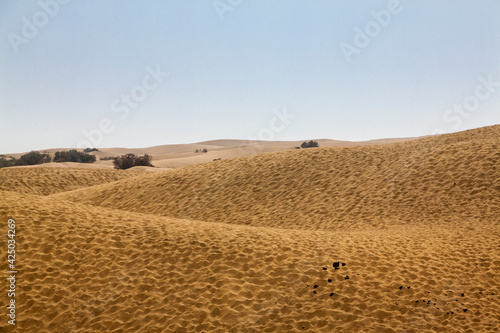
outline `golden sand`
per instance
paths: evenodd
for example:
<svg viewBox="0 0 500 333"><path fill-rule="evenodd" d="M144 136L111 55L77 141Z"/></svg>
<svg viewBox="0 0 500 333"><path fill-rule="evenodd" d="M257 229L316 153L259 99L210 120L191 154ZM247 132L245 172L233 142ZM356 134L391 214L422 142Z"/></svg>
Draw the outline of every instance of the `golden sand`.
<svg viewBox="0 0 500 333"><path fill-rule="evenodd" d="M4 168L0 169L0 190L41 195L46 195L78 189L115 181L137 175L137 173L127 170L84 169L80 168L61 168L45 167L43 164L35 167L18 167Z"/></svg>
<svg viewBox="0 0 500 333"><path fill-rule="evenodd" d="M61 167L113 169L113 161L108 159L102 161L101 158L109 158L118 156L129 153L139 155L150 154L153 158L153 166L161 168L176 168L191 165L209 162L219 158L224 159L250 155L260 153L292 150L301 145L302 141L264 141L242 140L214 140L197 143L189 144L182 144L164 145L145 148L102 148L97 151L89 152L97 157L97 161L91 164L85 163L64 162L62 163L49 163L34 167ZM361 145L373 145L407 141L413 138L396 138L394 139L385 139L357 142L322 139L317 140L321 147L343 147ZM53 157L55 152L60 151L67 151L71 149L54 148L41 151ZM23 153L9 154L9 156L19 158ZM207 148L208 153L195 153L196 150L200 151ZM148 169L149 172L155 169Z"/></svg>
<svg viewBox="0 0 500 333"><path fill-rule="evenodd" d="M500 324L500 169L500 125L458 133L387 145L324 148L263 154L207 163L156 173L85 169L21 168L0 170L0 220L15 219L17 227L18 303L18 332L497 332ZM0 257L6 258L6 237L0 240ZM0 323L0 331L10 332L5 317ZM5 305L6 294L3 290L0 298ZM6 271L4 259L0 270ZM339 261L339 270L332 266Z"/></svg>
<svg viewBox="0 0 500 333"><path fill-rule="evenodd" d="M388 145L308 149L255 155L191 166L155 174L144 173L141 179L134 178L56 195L58 198L111 208L176 217L227 223L311 230L364 230L368 228L383 229L399 224L426 225L447 222L459 222L463 219L498 219L500 202L500 150L500 125L482 129Z"/></svg>

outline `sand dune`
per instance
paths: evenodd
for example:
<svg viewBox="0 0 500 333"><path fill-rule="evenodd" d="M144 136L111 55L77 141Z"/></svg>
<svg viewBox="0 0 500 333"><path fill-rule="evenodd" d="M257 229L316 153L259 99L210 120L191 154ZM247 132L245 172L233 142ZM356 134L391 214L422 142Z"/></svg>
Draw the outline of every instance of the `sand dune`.
<svg viewBox="0 0 500 333"><path fill-rule="evenodd" d="M92 164L76 163L71 163L73 167L90 168L88 167L112 169L113 165L111 160L99 160L102 158L114 157L129 153L139 155L150 154L153 158L153 163L156 167L165 168L176 168L196 164L205 163L220 158L224 159L250 155L267 152L275 152L293 150L304 141L264 141L242 140L214 140L190 144L183 144L165 145L143 148L102 148L98 151L89 153L97 157L97 162ZM412 138L397 138L393 139L386 139L356 142L322 139L317 140L321 147L352 146L384 144L412 140ZM66 148L49 149L39 151L51 155L58 151L65 151L70 150ZM51 163L44 166L59 167L65 163ZM8 155L17 158L25 153L8 154ZM196 150L202 150L207 149L208 153L195 153Z"/></svg>
<svg viewBox="0 0 500 333"><path fill-rule="evenodd" d="M157 172L83 169L68 167L30 167L0 169L0 220L15 219L17 227L17 310L17 332L416 332L497 332L500 325L500 200L500 125L470 131L384 145L361 145L264 153ZM0 256L6 258L7 237L0 238ZM0 321L0 332L11 332L5 320ZM0 299L4 305L8 295L3 288ZM7 235L5 222L1 231ZM0 269L7 270L3 260Z"/></svg>
<svg viewBox="0 0 500 333"><path fill-rule="evenodd" d="M483 129L389 145L310 149L249 156L197 165L155 174L146 174L139 180L135 178L58 195L59 198L105 207L176 217L228 223L301 229L343 230L376 229L391 227L396 224L456 222L462 219L497 219L500 214L500 172L498 168L500 137L500 125Z"/></svg>
<svg viewBox="0 0 500 333"><path fill-rule="evenodd" d="M0 190L42 195L47 195L110 182L134 176L138 174L132 170L108 170L85 168L48 167L34 166L27 166L23 167L0 168Z"/></svg>
<svg viewBox="0 0 500 333"><path fill-rule="evenodd" d="M498 228L491 225L477 228L475 220L439 227L397 227L382 231L336 233L274 229L176 219L76 204L45 197L1 191L0 218L16 217L18 230L20 280L19 289L18 327L27 332L259 332L267 331L357 332L484 332L497 330L500 308L498 295L499 245ZM337 271L333 267L333 261L345 262Z"/></svg>

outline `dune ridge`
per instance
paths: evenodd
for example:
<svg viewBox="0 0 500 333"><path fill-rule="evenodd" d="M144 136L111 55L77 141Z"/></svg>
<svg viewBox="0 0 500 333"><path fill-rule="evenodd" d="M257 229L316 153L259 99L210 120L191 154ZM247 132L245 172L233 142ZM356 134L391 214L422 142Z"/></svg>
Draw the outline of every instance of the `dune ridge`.
<svg viewBox="0 0 500 333"><path fill-rule="evenodd" d="M120 181L56 195L58 198L100 206L125 210L208 221L298 229L351 230L369 228L384 228L395 224L449 222L467 218L485 219L498 221L500 201L500 172L498 166L500 159L500 125L486 128L395 144L341 148L321 148L254 155L192 166Z"/></svg>
<svg viewBox="0 0 500 333"><path fill-rule="evenodd" d="M301 145L302 141L270 141L248 140L237 140L226 139L222 140L215 140L186 144L178 144L164 145L141 148L123 148L119 147L109 148L101 148L97 151L89 152L97 157L97 162L91 164L83 163L73 163L69 162L44 164L44 166L59 167L66 165L73 167L86 168L95 168L112 169L113 165L112 160L99 160L102 158L107 158L114 157L129 153L140 155L148 154L152 156L155 167L164 168L177 168L197 164L209 162L220 158L224 159L250 155L267 152L274 152L292 150ZM357 142L323 139L315 140L323 147L346 146L375 145L412 140L415 138L391 138ZM67 151L71 148L55 148L51 149L40 150L40 152L52 155L58 151ZM8 156L18 158L24 153L15 153ZM207 149L208 153L195 153L196 150L202 150Z"/></svg>
<svg viewBox="0 0 500 333"><path fill-rule="evenodd" d="M498 228L477 228L474 220L448 226L426 228L417 226L401 227L380 231L333 232L265 228L178 219L90 206L57 199L13 192L0 191L0 219L15 217L18 225L19 263L19 288L18 327L27 332L251 332L274 331L305 332L375 332L494 332L498 326L499 301L498 295L499 245ZM336 271L331 263L337 260L346 264ZM4 251L5 240L1 240L0 248Z"/></svg>
<svg viewBox="0 0 500 333"><path fill-rule="evenodd" d="M58 168L48 167L43 167L43 165L37 165L39 166L0 168L0 190L30 194L45 195L53 194L115 181L137 175L137 173L130 170L113 170L80 168L72 168L62 167Z"/></svg>
<svg viewBox="0 0 500 333"><path fill-rule="evenodd" d="M260 154L157 172L42 167L0 168L0 220L16 219L17 311L17 332L58 333L81 332L470 332L497 332L500 325L500 173L500 125L457 133L385 145L322 148ZM7 237L0 237L0 256L6 259ZM2 319L0 332L15 332ZM6 283L0 295L1 305L7 301ZM6 260L2 260L0 270L7 271ZM2 223L2 233L7 234L7 223Z"/></svg>

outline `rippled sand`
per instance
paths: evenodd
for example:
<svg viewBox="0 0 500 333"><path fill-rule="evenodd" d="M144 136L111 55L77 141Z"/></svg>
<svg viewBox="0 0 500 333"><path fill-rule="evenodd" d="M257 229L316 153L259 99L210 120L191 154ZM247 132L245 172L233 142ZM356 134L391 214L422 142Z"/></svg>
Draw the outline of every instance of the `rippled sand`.
<svg viewBox="0 0 500 333"><path fill-rule="evenodd" d="M252 155L158 172L55 168L0 168L0 217L6 235L6 220L14 217L17 226L18 306L18 332L449 332L496 332L500 324L500 167L500 125L465 132L383 145L322 148ZM1 238L0 257L6 258L6 237ZM0 322L0 331L10 332L5 319ZM0 298L5 305L6 292Z"/></svg>

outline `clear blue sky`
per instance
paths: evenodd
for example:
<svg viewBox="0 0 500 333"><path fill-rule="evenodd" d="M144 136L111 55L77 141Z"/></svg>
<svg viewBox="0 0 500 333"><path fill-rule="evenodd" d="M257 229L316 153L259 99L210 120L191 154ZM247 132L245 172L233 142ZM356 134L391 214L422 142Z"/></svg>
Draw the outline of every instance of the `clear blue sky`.
<svg viewBox="0 0 500 333"><path fill-rule="evenodd" d="M0 153L22 152L37 149L75 147L88 140L83 132L89 133L98 147L138 147L226 138L245 139L258 137L279 140L326 138L357 141L377 138L418 136L440 132L451 132L500 123L500 0L417 1L281 1L259 0L173 1L59 1L54 0L26 1L0 1ZM284 124L273 118L283 110L295 116ZM157 70L169 75L154 78L148 72ZM349 55L346 50L358 50Z"/></svg>

